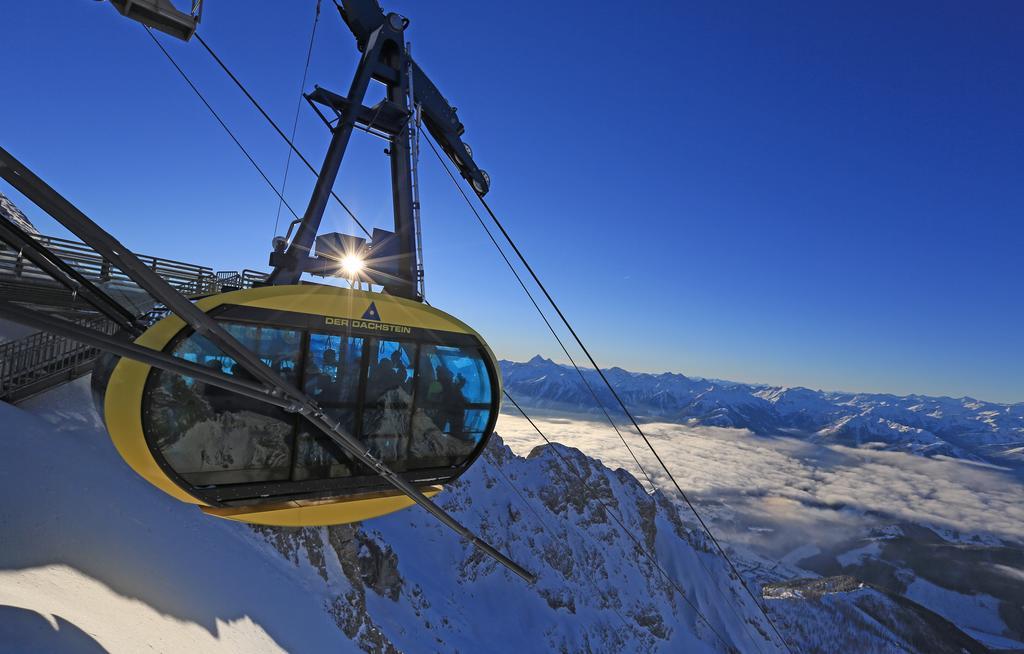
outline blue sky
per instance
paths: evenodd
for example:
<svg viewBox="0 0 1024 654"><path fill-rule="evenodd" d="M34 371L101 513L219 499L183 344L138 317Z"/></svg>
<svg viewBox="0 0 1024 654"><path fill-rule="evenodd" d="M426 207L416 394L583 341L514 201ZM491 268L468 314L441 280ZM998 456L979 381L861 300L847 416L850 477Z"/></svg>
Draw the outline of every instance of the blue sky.
<svg viewBox="0 0 1024 654"><path fill-rule="evenodd" d="M1024 8L1018 3L717 3L525 2L386 3L412 20L409 36L417 59L459 111L478 162L492 175L491 201L602 365L818 388L975 396L998 401L1024 401L1024 302L1021 297L1024 201L1024 43L1019 33ZM222 268L265 267L278 201L142 31L104 4L83 0L5 6L5 56L0 64L2 144L135 250ZM432 303L460 316L483 333L500 356L520 359L539 353L561 360L561 354L429 151L424 153L422 174L427 292ZM283 125L294 116L315 1L241 3L210 1L200 31ZM163 40L279 186L287 150L197 45ZM354 139L336 188L366 223L389 226L391 208L383 143L361 133ZM308 84L345 92L358 55L349 33L325 1ZM319 163L329 138L322 124L304 107L296 140ZM313 176L293 166L286 193L294 207L305 207ZM324 227L352 230L341 210L331 207ZM33 207L22 206L45 232L60 232Z"/></svg>

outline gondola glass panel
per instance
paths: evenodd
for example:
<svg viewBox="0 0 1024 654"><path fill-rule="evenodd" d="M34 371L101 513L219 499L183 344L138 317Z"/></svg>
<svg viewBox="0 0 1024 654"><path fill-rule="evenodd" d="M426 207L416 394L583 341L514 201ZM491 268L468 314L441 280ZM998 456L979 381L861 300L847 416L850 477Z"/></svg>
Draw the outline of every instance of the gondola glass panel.
<svg viewBox="0 0 1024 654"><path fill-rule="evenodd" d="M332 440L306 420L302 420L298 434L293 479L297 481L312 479L345 478L369 473L362 465L352 459ZM342 429L354 434L356 410L350 408L328 408L324 411L332 421L337 421Z"/></svg>
<svg viewBox="0 0 1024 654"><path fill-rule="evenodd" d="M359 385L364 338L348 337L313 332L310 336L305 373L305 392L324 406L340 404L352 404L356 402Z"/></svg>
<svg viewBox="0 0 1024 654"><path fill-rule="evenodd" d="M432 345L423 345L420 354L419 396L413 430L411 446L408 452L408 464L411 468L453 466L463 463L474 450L482 437L490 418L491 386L486 366L478 349Z"/></svg>
<svg viewBox="0 0 1024 654"><path fill-rule="evenodd" d="M341 428L351 435L356 435L356 420L364 345L364 338L314 332L310 334L304 373L304 391L323 406L331 418L338 421ZM360 474L370 474L354 461L333 441L304 419L299 429L293 479L298 480L347 477Z"/></svg>
<svg viewBox="0 0 1024 654"><path fill-rule="evenodd" d="M286 480L290 477L295 418L282 409L234 394L187 377L156 370L150 384L150 401L148 407L148 435L170 467L192 486L202 486ZM228 324L229 331L249 349L259 354L263 361L287 377L293 377L300 352L301 333L296 330ZM247 376L231 358L226 356L204 337L193 334L180 342L172 349L175 355L230 375Z"/></svg>
<svg viewBox="0 0 1024 654"><path fill-rule="evenodd" d="M315 402L329 423L408 481L431 492L459 476L479 454L493 426L499 390L496 362L479 335L447 314L408 300L332 287L310 285L295 287L259 287L201 299L196 305L219 322L248 351ZM196 503L212 515L262 524L298 525L339 524L389 512L408 504L372 466L347 453L331 435L322 433L299 411L291 412L248 396L231 393L191 377L116 358L108 377L101 376L98 399L113 441L125 461L149 482L180 500ZM242 380L255 381L238 363L176 318L167 318L148 328L138 343ZM378 312L368 311L376 301Z"/></svg>
<svg viewBox="0 0 1024 654"><path fill-rule="evenodd" d="M397 470L408 469L405 454L409 446L410 421L413 402L413 381L415 374L416 344L398 341L370 339L366 389L360 438L374 455Z"/></svg>

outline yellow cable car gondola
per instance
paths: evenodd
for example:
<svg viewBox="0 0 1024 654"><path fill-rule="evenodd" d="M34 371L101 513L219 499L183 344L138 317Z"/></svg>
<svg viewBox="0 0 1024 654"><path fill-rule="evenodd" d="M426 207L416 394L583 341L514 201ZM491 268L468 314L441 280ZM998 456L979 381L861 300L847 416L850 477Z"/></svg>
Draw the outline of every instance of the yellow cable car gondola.
<svg viewBox="0 0 1024 654"><path fill-rule="evenodd" d="M318 88L306 98L337 116L326 122L333 136L305 214L275 240L270 262L274 269L261 287L218 294L199 300L195 306L228 332L209 339L189 327L201 323L183 316L193 309L177 304L170 315L135 337L134 344L178 357L240 382L257 383L296 402L294 412L263 397L234 392L213 378L125 358L113 365L106 386L102 375L94 376L108 428L120 454L145 479L181 501L196 503L209 514L253 523L299 526L352 522L392 512L419 501L403 481L429 496L463 472L480 454L495 426L500 394L496 360L480 336L462 322L424 303L415 176L419 124L424 124L480 194L487 192L490 178L474 163L455 110L409 56L404 35L409 20L384 12L374 3L355 1L341 15L364 50L347 98ZM388 140L394 205L394 231L373 228L372 234L351 215L371 240L338 233L316 235L352 132L357 125ZM348 278L351 288L300 284L302 274ZM387 97L373 109L362 104L372 78L387 86ZM382 288L382 293L355 290L356 284ZM269 379L256 359L274 372Z"/></svg>
<svg viewBox="0 0 1024 654"><path fill-rule="evenodd" d="M430 496L466 470L484 448L496 422L500 385L495 358L480 336L461 321L421 303L383 294L321 285L268 286L225 293L202 299L196 304L280 375L299 386L375 456ZM208 514L253 523L292 526L335 524L367 519L407 507L413 502L344 452L298 414L128 359L119 359L105 384L98 374L104 416L111 438L125 461L146 480L181 501L196 503ZM238 364L174 315L157 322L134 342L231 375L245 376Z"/></svg>

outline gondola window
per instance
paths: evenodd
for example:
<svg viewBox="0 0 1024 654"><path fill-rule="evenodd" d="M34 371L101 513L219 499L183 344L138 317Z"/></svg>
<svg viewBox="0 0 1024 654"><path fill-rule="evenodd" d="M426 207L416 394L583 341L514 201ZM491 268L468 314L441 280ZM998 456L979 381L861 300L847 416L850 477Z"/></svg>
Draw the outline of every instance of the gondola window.
<svg viewBox="0 0 1024 654"><path fill-rule="evenodd" d="M168 464L185 480L195 486L217 485L284 480L290 478L294 418L282 409L237 395L183 376L157 371L150 387L149 423L151 438ZM299 353L300 331L228 324L229 331L247 347L259 354L265 363L287 376L292 375ZM243 376L238 364L203 337L194 334L179 342L174 349L175 355L231 375Z"/></svg>
<svg viewBox="0 0 1024 654"><path fill-rule="evenodd" d="M412 474L421 471L457 470L477 452L491 422L493 407L492 375L479 346L391 339L345 331L308 331L298 328L226 320L221 324L268 366L304 390L341 429L364 443L368 451L397 471ZM376 486L375 472L343 451L341 447L303 418L257 400L227 392L188 377L154 370L146 387L145 432L151 448L183 481L197 489L216 489L215 498L284 497L327 492L333 485L355 488ZM173 354L226 374L247 377L238 364L203 337L192 333L170 342Z"/></svg>

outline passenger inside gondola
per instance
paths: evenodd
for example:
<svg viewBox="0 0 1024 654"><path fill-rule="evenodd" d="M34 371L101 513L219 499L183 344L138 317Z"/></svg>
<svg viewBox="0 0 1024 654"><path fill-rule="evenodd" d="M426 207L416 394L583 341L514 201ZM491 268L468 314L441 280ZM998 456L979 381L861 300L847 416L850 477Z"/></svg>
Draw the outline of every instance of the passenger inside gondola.
<svg viewBox="0 0 1024 654"><path fill-rule="evenodd" d="M464 410L466 399L462 392L467 380L460 374L454 374L446 365L442 364L438 368L438 377L441 388L440 401L443 408L439 415L438 427L447 434L457 438L463 438Z"/></svg>
<svg viewBox="0 0 1024 654"><path fill-rule="evenodd" d="M405 469L405 462L399 458L407 446L413 397L411 381L415 371L409 352L415 345L381 340L371 342L372 361L368 373L361 438L373 454L400 470Z"/></svg>
<svg viewBox="0 0 1024 654"><path fill-rule="evenodd" d="M411 443L407 456L410 467L434 467L459 465L471 454L482 436L490 417L490 382L481 357L475 351L456 347L423 345L420 354L421 373L416 413L413 418Z"/></svg>
<svg viewBox="0 0 1024 654"><path fill-rule="evenodd" d="M312 333L309 338L304 373L304 390L321 405L329 416L338 422L340 428L350 434L355 435L355 419L364 339L357 337L346 338L330 334ZM334 478L351 476L360 469L338 445L306 421L301 420L297 436L293 480Z"/></svg>
<svg viewBox="0 0 1024 654"><path fill-rule="evenodd" d="M311 398L319 400L328 391L331 383L331 378L326 374L322 372L320 367L313 361L309 360L306 364L304 373L305 381L304 390Z"/></svg>

